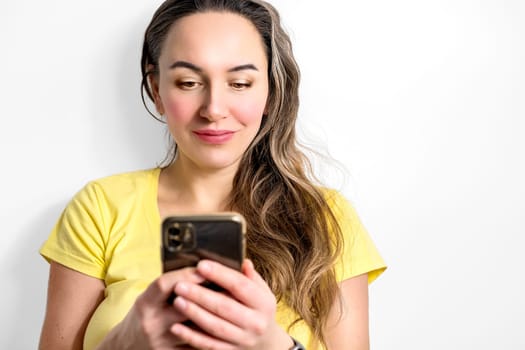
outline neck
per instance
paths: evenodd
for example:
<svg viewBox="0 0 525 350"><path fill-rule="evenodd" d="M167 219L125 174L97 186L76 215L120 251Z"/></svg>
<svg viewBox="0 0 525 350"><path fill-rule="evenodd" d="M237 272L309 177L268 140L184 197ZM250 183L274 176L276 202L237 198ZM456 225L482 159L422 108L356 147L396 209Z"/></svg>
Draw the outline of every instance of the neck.
<svg viewBox="0 0 525 350"><path fill-rule="evenodd" d="M166 212L182 212L187 214L194 213L204 213L226 211L230 209L227 207L232 187L233 178L236 171L236 167L221 169L198 169L186 162L176 161L162 171L159 183L159 190L158 197L160 210L166 214Z"/></svg>

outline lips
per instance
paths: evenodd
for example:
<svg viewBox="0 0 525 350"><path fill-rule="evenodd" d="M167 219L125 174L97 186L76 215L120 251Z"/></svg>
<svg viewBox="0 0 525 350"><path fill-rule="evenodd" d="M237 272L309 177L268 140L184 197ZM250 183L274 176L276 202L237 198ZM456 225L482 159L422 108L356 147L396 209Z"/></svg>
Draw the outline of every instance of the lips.
<svg viewBox="0 0 525 350"><path fill-rule="evenodd" d="M205 129L207 130L198 130L193 132L200 140L206 143L215 144L222 144L227 142L234 136L234 131L226 130L211 130Z"/></svg>

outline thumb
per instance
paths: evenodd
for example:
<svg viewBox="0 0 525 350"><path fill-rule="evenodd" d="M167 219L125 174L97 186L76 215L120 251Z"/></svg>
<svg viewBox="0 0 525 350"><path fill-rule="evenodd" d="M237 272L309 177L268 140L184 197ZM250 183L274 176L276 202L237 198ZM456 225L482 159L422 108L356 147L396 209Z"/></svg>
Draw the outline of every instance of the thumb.
<svg viewBox="0 0 525 350"><path fill-rule="evenodd" d="M250 259L245 259L242 264L241 269L242 273L251 279L256 272L253 263Z"/></svg>
<svg viewBox="0 0 525 350"><path fill-rule="evenodd" d="M262 277L255 269L253 262L249 259L245 259L242 265L241 269L243 274L257 284L263 286L268 289L270 289L269 288L266 282Z"/></svg>
<svg viewBox="0 0 525 350"><path fill-rule="evenodd" d="M184 281L197 284L203 282L204 280L201 276L197 274L195 268L186 268L168 272L162 275L150 284L143 294L144 299L152 303L161 305L165 304L167 299L172 295L175 286L177 282Z"/></svg>

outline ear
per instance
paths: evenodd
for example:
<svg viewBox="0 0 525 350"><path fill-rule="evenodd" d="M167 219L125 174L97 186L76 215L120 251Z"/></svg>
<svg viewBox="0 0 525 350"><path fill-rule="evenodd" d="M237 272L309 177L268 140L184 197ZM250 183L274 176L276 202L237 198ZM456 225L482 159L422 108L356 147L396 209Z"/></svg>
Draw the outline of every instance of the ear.
<svg viewBox="0 0 525 350"><path fill-rule="evenodd" d="M154 71L156 70L155 69L153 65L149 65L148 67L148 71L153 73L148 74L148 83L153 96L154 101L157 112L161 115L165 113L161 97L159 93L159 73Z"/></svg>

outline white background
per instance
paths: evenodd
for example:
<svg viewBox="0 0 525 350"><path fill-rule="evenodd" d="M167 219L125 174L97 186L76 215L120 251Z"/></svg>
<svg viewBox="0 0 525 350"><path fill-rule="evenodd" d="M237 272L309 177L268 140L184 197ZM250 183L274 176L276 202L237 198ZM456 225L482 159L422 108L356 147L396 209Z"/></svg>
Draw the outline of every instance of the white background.
<svg viewBox="0 0 525 350"><path fill-rule="evenodd" d="M345 165L344 182L327 169L321 173L352 200L390 268L371 287L371 340L373 349L525 349L525 253L525 2L520 0L364 1L322 1L274 0L294 41L296 55L303 71L300 133ZM69 198L89 180L118 172L154 166L162 159L165 145L164 129L146 114L139 99L139 61L143 31L159 1L113 0L2 1L0 6L1 96L0 156L2 167L0 186L0 255L1 283L0 349L36 349L45 305L48 265L37 252Z"/></svg>

